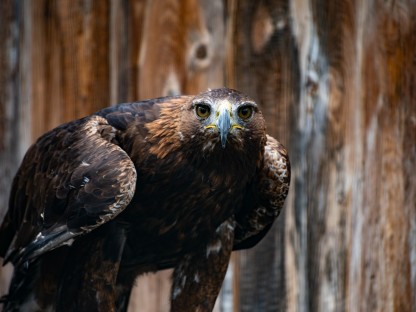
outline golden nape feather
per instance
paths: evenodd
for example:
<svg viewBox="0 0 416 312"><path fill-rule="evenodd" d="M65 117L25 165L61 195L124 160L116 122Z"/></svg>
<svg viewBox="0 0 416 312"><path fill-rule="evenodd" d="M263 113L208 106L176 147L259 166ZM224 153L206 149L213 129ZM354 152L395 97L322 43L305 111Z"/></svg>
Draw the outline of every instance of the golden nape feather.
<svg viewBox="0 0 416 312"><path fill-rule="evenodd" d="M282 208L289 189L290 167L286 150L280 143L266 134L264 118L257 104L239 91L223 88L208 91L194 96L165 97L138 102L121 104L60 126L43 135L29 149L13 181L8 212L0 228L0 255L16 266L8 294L4 299L4 311L34 310L79 311L89 310L126 311L135 277L146 272L174 268L171 302L171 311L211 311L221 286L232 250L249 248L255 245L265 236Z"/></svg>

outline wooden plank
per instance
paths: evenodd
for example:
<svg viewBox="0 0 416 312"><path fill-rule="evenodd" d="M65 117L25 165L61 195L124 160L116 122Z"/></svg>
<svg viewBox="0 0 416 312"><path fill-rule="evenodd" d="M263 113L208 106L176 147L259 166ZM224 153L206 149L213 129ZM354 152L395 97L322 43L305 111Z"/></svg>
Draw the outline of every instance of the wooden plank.
<svg viewBox="0 0 416 312"><path fill-rule="evenodd" d="M110 68L111 90L111 103L131 102L139 100L139 85L138 81L139 75L139 62L143 33L143 25L146 1L144 0L111 0L110 15Z"/></svg>
<svg viewBox="0 0 416 312"><path fill-rule="evenodd" d="M28 51L31 44L30 37L23 35L22 29L27 29L30 22L30 5L25 2L7 1L0 2L0 37L3 43L0 47L0 165L0 221L8 208L8 201L12 180L20 162L31 140L31 128L30 104L29 100L31 91L31 78L27 74L29 70ZM11 263L0 267L0 297L7 292L13 269Z"/></svg>
<svg viewBox="0 0 416 312"><path fill-rule="evenodd" d="M46 131L61 123L84 116L108 105L108 32L107 23L108 9L102 1L72 1L68 0L58 1L45 0L33 1L26 0L22 1L1 1L0 8L0 37L5 44L0 46L0 103L0 116L4 131L0 136L0 220L7 208L11 180L15 173L22 157L31 142ZM11 266L1 270L0 295L7 291L6 285L10 278Z"/></svg>
<svg viewBox="0 0 416 312"><path fill-rule="evenodd" d="M145 8L145 13L142 31L143 37L140 46L138 76L138 95L139 99L151 98L169 94L180 94L183 89L182 81L184 73L183 67L184 57L184 35L180 28L179 16L180 8L179 2L173 1L147 1ZM172 271L166 271L139 277L136 282L138 286L133 289L130 299L129 311L169 311L169 297L170 299L169 286L162 292L159 286L164 285L170 286L171 282L169 276Z"/></svg>
<svg viewBox="0 0 416 312"><path fill-rule="evenodd" d="M223 67L225 55L223 8L222 1L193 0L179 1L164 1L159 0L146 2L140 47L137 86L138 98L142 99L177 94L194 94L206 89L218 87L224 85L224 74ZM139 278L137 282L139 286L134 289L131 296L131 304L128 311L168 311L170 294L170 270L154 274L150 274Z"/></svg>
<svg viewBox="0 0 416 312"><path fill-rule="evenodd" d="M19 123L20 119L18 107L19 92L18 91L18 64L19 52L18 48L19 40L19 34L16 30L19 26L19 20L16 15L19 15L18 8L13 5L12 1L5 1L0 4L0 18L3 22L0 28L0 37L4 43L0 48L0 162L2 165L0 168L0 204L2 208L0 212L0 219L1 221L6 210L2 207L7 207L8 203L8 195L13 174L16 169L19 158L15 156L19 151L19 144L17 144L19 136Z"/></svg>
<svg viewBox="0 0 416 312"><path fill-rule="evenodd" d="M301 62L301 76L302 86L299 105L296 112L298 120L297 125L298 134L294 138L297 142L299 169L294 172L295 185L294 196L295 211L301 212L304 230L288 228L303 243L301 248L291 247L292 257L302 259L302 270L297 270L289 261L287 265L300 283L292 286L297 291L288 291L291 295L288 306L295 312L294 306L298 305L305 309L339 311L345 310L346 290L345 278L348 268L347 256L349 247L348 237L350 232L349 203L346 198L347 188L345 161L345 133L347 98L343 96L350 63L347 52L352 42L350 31L352 18L351 3L347 1L342 3L340 9L331 2L320 3L312 1L307 5L293 8L298 29L297 37L300 47L299 54L305 58ZM290 225L296 224L293 220L298 216L294 215ZM308 19L301 19L302 15ZM301 264L298 260L295 265Z"/></svg>
<svg viewBox="0 0 416 312"><path fill-rule="evenodd" d="M143 32L144 36L140 56L139 80L140 88L139 97L147 98L169 94L178 94L183 93L192 94L209 87L215 87L223 85L223 63L224 53L222 52L223 24L219 19L222 8L220 1L209 2L205 1L188 0L183 2L171 1L151 1L146 8L146 18ZM212 27L215 22L216 27Z"/></svg>
<svg viewBox="0 0 416 312"><path fill-rule="evenodd" d="M383 3L379 1L360 3L349 1L297 1L287 2L260 1L256 3L237 3L234 39L235 84L244 91L260 99L271 132L288 145L292 163L292 183L283 225L278 223L277 228L283 228L284 247L279 251L284 257L284 267L275 259L266 264L260 260L268 257L259 250L253 249L254 256L241 254L240 303L242 311L264 310L315 311L412 311L415 307L415 197L416 182L413 173L415 166L415 93L412 87L415 81L415 7L408 1ZM281 291L274 291L284 306L259 306L265 299L253 289L261 284L259 268L262 264L273 269L264 283L270 287L278 284ZM274 40L286 42L281 46L269 44ZM283 273L283 280L274 274ZM281 237L275 232L274 240ZM268 245L269 254L273 245Z"/></svg>
<svg viewBox="0 0 416 312"><path fill-rule="evenodd" d="M258 102L266 119L268 133L276 137L289 148L289 155L294 154L289 139L289 109L297 103L298 73L296 47L289 26L289 1L274 1L238 2L230 4L230 14L234 14L235 21L233 25L231 57L235 65L228 68L233 71L234 77L230 77L236 88L250 95ZM269 234L254 249L240 252L240 272L236 274L240 287L238 291L239 301L235 311L280 311L285 309L285 275L284 264L285 259L284 230L285 211L279 218Z"/></svg>
<svg viewBox="0 0 416 312"><path fill-rule="evenodd" d="M386 309L392 311L415 311L416 293L414 274L414 233L416 216L415 177L409 170L415 170L415 104L414 84L416 75L416 66L414 59L416 52L416 24L414 19L416 12L415 6L409 1L386 3L376 1L357 6L357 41L362 48L356 52L357 63L362 67L360 71L355 73L358 84L356 109L350 111L350 121L359 121L356 129L349 128L348 139L356 138L355 163L355 172L360 172L357 183L361 190L353 189L362 193L353 209L353 222L357 225L352 232L351 269L349 273L349 305L351 310L357 309L381 311ZM406 144L407 140L413 141L413 148Z"/></svg>
<svg viewBox="0 0 416 312"><path fill-rule="evenodd" d="M405 122L406 117L414 120L415 112L410 103L415 100L411 85L414 81L415 70L411 55L415 56L413 11L405 1L399 5L382 3L378 1L357 4L349 1L340 3L311 1L308 6L296 1L293 12L301 55L301 74L302 87L298 114L300 135L294 138L298 143L300 156L299 170L294 170L296 182L290 198L307 208L307 263L307 276L289 261L294 260L299 267L299 259L306 253L296 246L290 246L291 256L287 262L287 272L294 277L289 287L289 310L306 309L322 311L414 311L415 285L410 269L414 264L414 251L409 250L413 244L415 214L415 197L410 185L414 188L415 182L403 168L404 164L414 169L415 149L403 150L403 134L414 138L414 123ZM296 214L288 224L289 229L294 226ZM411 195L404 201L405 192ZM305 281L304 287L296 281ZM412 65L404 69L404 63ZM300 231L292 231L298 236Z"/></svg>
<svg viewBox="0 0 416 312"><path fill-rule="evenodd" d="M22 141L20 139L25 137L21 133L22 124L24 124L24 116L21 111L25 108L20 100L18 78L19 80L19 31L22 11L20 7L15 4L10 0L0 2L0 37L2 44L0 46L0 222L2 221L8 206L8 199L13 177L17 169L18 163L21 158ZM12 266L0 266L0 297L7 293L8 287L12 272Z"/></svg>
<svg viewBox="0 0 416 312"><path fill-rule="evenodd" d="M33 109L33 134L35 138L61 123L87 115L109 105L109 31L108 27L109 17L108 6L106 2L87 0L72 1L68 0L61 1L41 0L32 5L32 26L29 31L33 41L31 56L33 91L32 105Z"/></svg>
<svg viewBox="0 0 416 312"><path fill-rule="evenodd" d="M169 311L170 306L169 297L170 299L171 274L171 270L166 270L153 274L147 274L138 278L135 286L132 292L128 309L129 312L140 311L146 312L147 311Z"/></svg>

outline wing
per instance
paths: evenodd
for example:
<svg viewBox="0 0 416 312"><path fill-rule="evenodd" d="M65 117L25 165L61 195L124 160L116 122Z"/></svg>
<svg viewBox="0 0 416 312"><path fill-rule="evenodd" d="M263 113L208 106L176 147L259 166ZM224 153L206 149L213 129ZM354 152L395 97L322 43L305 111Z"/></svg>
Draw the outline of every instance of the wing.
<svg viewBox="0 0 416 312"><path fill-rule="evenodd" d="M128 155L116 143L116 129L109 124L105 118L98 116L91 116L58 127L44 135L29 149L15 178L12 189L8 212L2 225L0 232L6 234L0 241L0 251L8 250L5 261L11 261L17 265L65 244L71 244L74 238L91 231L117 216L128 204L134 195L136 182L136 170Z"/></svg>
<svg viewBox="0 0 416 312"><path fill-rule="evenodd" d="M250 248L257 244L266 234L279 214L284 204L284 202L289 190L290 180L290 165L287 152L283 145L273 138L267 135L267 140L264 151L264 155L262 167L259 171L258 178L251 186L245 197L242 212L237 218L237 222L233 249L237 250Z"/></svg>

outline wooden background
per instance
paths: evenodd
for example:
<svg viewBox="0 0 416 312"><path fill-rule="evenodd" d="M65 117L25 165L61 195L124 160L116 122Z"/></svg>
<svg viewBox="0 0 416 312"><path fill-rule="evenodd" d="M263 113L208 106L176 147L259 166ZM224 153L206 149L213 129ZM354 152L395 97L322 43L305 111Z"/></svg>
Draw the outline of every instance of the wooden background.
<svg viewBox="0 0 416 312"><path fill-rule="evenodd" d="M285 210L268 236L253 250L235 253L216 311L416 311L416 2L412 0L266 0L262 1L214 0L1 0L0 5L0 220L6 210L10 182L26 149L39 135L61 123L86 115L111 104L170 94L192 93L225 85L247 93L259 102L267 120L268 131L288 147L292 164L293 175L290 193ZM133 295L130 311L168 311L169 271L141 278ZM4 293L10 269L5 268L1 289Z"/></svg>

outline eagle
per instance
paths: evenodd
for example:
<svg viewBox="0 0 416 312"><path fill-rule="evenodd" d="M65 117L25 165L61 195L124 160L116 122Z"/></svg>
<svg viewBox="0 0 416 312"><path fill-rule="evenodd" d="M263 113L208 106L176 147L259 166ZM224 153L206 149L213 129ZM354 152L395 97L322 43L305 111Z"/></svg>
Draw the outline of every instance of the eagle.
<svg viewBox="0 0 416 312"><path fill-rule="evenodd" d="M171 96L130 103L125 103L103 109L89 116L59 126L43 135L29 148L13 181L8 210L0 228L0 256L15 266L8 294L3 299L4 311L125 311L136 276L173 267L170 311L211 311L221 287L232 251L251 248L265 236L282 209L290 185L290 166L287 152L283 145L266 133L264 117L255 101L236 90L221 88L194 95Z"/></svg>

